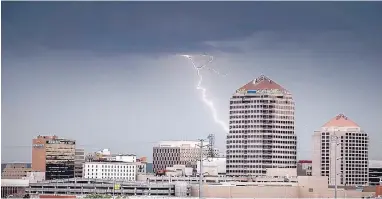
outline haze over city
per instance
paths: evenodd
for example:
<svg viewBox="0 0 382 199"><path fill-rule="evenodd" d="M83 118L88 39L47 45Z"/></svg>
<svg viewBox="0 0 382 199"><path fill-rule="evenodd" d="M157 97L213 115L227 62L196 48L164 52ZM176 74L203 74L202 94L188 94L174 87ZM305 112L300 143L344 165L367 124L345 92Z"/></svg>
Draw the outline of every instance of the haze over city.
<svg viewBox="0 0 382 199"><path fill-rule="evenodd" d="M205 137L211 133L215 134L218 148L224 152L226 133L213 119L210 110L202 101L200 92L196 90L197 78L194 68L187 60L175 54L206 53L216 57L210 66L229 75L222 77L207 70L202 71L208 98L214 101L220 119L228 124L229 100L236 89L263 74L267 76L290 91L295 101L295 120L298 143L298 159L311 159L311 144L313 132L341 112L362 127L370 136L370 159L381 159L382 117L380 113L382 93L381 86L382 40L382 3L376 2L154 2L2 2L2 142L2 162L31 161L31 140L38 135L54 135L77 140L77 145L90 152L106 148L116 152L129 152L151 158L153 145L159 140L194 140Z"/></svg>

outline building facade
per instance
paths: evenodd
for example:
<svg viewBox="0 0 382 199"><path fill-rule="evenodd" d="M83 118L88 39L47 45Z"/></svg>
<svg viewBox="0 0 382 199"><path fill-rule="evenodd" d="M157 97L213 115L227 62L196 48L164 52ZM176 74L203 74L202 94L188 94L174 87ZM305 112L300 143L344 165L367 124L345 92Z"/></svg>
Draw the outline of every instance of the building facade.
<svg viewBox="0 0 382 199"><path fill-rule="evenodd" d="M185 165L188 167L193 167L195 170L200 156L200 148L199 146L200 142L194 141L163 141L159 142L157 146L153 147L153 168L154 172L161 170L165 170L168 167L172 167L175 165ZM207 154L207 149L206 147L204 153ZM208 142L205 142L204 145L208 145Z"/></svg>
<svg viewBox="0 0 382 199"><path fill-rule="evenodd" d="M2 172L1 177L3 179L21 179L24 177L26 177L28 172L31 172L31 164L29 163L7 163L5 166L5 167Z"/></svg>
<svg viewBox="0 0 382 199"><path fill-rule="evenodd" d="M109 160L114 161L129 162L131 163L136 162L137 162L137 156L133 154L119 154L117 155L112 155L112 158Z"/></svg>
<svg viewBox="0 0 382 199"><path fill-rule="evenodd" d="M297 172L298 176L312 176L312 160L299 160L297 164Z"/></svg>
<svg viewBox="0 0 382 199"><path fill-rule="evenodd" d="M45 172L45 180L57 179L74 178L75 156L75 146L76 144L74 140L64 139L59 138L56 136L39 136L33 140L32 145L32 171L39 172Z"/></svg>
<svg viewBox="0 0 382 199"><path fill-rule="evenodd" d="M1 198L23 198L26 194L26 189L28 188L29 184L29 180L17 179L2 179L1 182Z"/></svg>
<svg viewBox="0 0 382 199"><path fill-rule="evenodd" d="M142 196L153 196L170 197L177 196L182 198L189 196L191 190L189 185L184 183L176 183L162 182L160 183L130 182L123 180L90 179L67 179L63 180L54 180L35 183L31 183L27 190L33 198L42 198L41 194L45 195L46 194L57 196L63 195L80 196L94 194L121 196Z"/></svg>
<svg viewBox="0 0 382 199"><path fill-rule="evenodd" d="M370 160L369 163L369 185L372 186L382 185L382 161L380 160Z"/></svg>
<svg viewBox="0 0 382 199"><path fill-rule="evenodd" d="M225 176L226 174L226 158L224 157L217 157L215 158L210 158L203 160L203 168L204 176ZM197 173L200 173L200 161L198 161L197 166Z"/></svg>
<svg viewBox="0 0 382 199"><path fill-rule="evenodd" d="M75 164L74 173L74 177L78 178L82 178L83 176L83 165L85 162L85 153L84 149L80 149L78 147L75 151Z"/></svg>
<svg viewBox="0 0 382 199"><path fill-rule="evenodd" d="M368 147L369 140L368 136L358 125L343 114L339 114L328 122L318 131L314 132L313 139L313 161L312 174L316 176L328 176L328 184L333 185L360 186L367 185L369 181L368 177L369 173L368 168Z"/></svg>
<svg viewBox="0 0 382 199"><path fill-rule="evenodd" d="M137 172L137 166L135 163L123 162L85 162L83 170L84 168L83 173L84 178L99 179L114 179L128 181L134 181L136 180Z"/></svg>
<svg viewBox="0 0 382 199"><path fill-rule="evenodd" d="M266 174L267 168L296 168L297 139L294 130L294 102L291 93L277 83L265 76L260 77L248 83L237 90L230 99L229 128L229 132L227 136L227 150L226 154L227 164L227 176L257 176Z"/></svg>

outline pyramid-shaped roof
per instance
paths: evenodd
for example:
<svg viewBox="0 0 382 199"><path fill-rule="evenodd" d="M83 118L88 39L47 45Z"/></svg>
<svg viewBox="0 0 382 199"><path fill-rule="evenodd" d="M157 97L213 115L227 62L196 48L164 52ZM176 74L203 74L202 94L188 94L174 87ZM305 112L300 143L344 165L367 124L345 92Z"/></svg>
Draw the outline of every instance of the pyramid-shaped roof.
<svg viewBox="0 0 382 199"><path fill-rule="evenodd" d="M286 91L286 89L269 78L263 75L261 75L261 76L239 88L239 90L263 90L276 89L284 91Z"/></svg>
<svg viewBox="0 0 382 199"><path fill-rule="evenodd" d="M351 120L343 114L340 114L338 115L330 120L330 121L323 125L323 127L359 127L358 124L357 124Z"/></svg>

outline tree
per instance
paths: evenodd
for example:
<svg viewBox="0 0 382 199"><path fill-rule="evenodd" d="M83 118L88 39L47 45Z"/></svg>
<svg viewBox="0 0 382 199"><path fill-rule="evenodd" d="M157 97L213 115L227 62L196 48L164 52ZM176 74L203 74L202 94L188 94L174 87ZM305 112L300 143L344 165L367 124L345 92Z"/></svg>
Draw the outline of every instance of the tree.
<svg viewBox="0 0 382 199"><path fill-rule="evenodd" d="M90 194L88 195L87 195L83 198L111 198L113 197L109 195L97 194Z"/></svg>

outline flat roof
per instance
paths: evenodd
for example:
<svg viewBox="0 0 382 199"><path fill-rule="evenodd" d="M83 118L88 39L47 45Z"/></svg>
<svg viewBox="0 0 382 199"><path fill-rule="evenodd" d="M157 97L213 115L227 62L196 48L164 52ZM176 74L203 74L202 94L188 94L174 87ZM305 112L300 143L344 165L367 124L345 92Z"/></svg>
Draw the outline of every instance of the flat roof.
<svg viewBox="0 0 382 199"><path fill-rule="evenodd" d="M8 187L28 187L29 185L29 180L21 179L1 179L1 186L3 187L7 186Z"/></svg>

